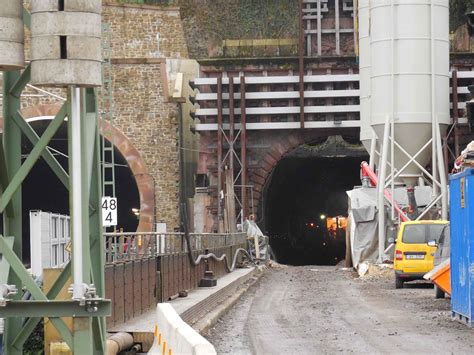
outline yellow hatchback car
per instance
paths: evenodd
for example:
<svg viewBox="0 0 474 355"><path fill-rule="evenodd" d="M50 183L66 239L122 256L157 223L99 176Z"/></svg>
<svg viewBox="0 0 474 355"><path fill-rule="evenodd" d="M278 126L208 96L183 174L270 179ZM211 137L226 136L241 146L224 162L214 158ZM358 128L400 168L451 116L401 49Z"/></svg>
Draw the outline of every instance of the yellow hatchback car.
<svg viewBox="0 0 474 355"><path fill-rule="evenodd" d="M403 288L404 282L420 279L423 279L423 275L432 270L434 266L434 257L440 237L445 229L449 226L448 221L436 220L425 220L423 221L410 221L402 223L395 242L395 255L394 260L395 282L396 288Z"/></svg>

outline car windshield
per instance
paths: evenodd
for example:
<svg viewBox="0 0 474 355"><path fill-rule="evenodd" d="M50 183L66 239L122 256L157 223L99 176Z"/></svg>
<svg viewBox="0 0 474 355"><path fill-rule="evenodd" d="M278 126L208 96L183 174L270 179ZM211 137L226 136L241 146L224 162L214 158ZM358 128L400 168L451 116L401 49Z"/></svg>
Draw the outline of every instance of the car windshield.
<svg viewBox="0 0 474 355"><path fill-rule="evenodd" d="M428 241L434 240L438 242L444 227L445 227L445 224L410 224L405 226L402 239L403 243L414 244L419 244L428 243Z"/></svg>

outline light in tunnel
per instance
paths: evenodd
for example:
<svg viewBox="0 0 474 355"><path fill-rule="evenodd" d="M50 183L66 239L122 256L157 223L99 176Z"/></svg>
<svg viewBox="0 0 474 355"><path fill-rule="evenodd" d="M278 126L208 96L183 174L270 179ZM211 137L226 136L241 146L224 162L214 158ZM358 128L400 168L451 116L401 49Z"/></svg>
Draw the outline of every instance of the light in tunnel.
<svg viewBox="0 0 474 355"><path fill-rule="evenodd" d="M281 160L277 165L271 179L266 186L264 192L264 221L273 251L279 263L294 265L334 265L336 260L344 260L345 252L345 233L344 228L347 223L344 215L347 210L347 196L346 191L360 183L359 168L361 158L354 157L332 158L296 158L290 157ZM329 220L333 226L332 230L327 230ZM274 238L278 235L285 238Z"/></svg>

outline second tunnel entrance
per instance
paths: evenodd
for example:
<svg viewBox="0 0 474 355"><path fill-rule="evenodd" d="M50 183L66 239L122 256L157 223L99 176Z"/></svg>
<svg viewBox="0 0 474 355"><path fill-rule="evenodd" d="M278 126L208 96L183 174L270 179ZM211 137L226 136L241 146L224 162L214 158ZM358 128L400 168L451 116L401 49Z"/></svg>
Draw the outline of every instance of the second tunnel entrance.
<svg viewBox="0 0 474 355"><path fill-rule="evenodd" d="M366 159L365 152L360 146L356 146L342 154L327 154L317 149L313 146L302 146L286 156L278 162L266 184L263 203L265 232L269 236L272 249L278 262L285 264L298 265L334 265L345 258L345 232L347 212L347 198L346 191L360 184L359 167L362 160Z"/></svg>

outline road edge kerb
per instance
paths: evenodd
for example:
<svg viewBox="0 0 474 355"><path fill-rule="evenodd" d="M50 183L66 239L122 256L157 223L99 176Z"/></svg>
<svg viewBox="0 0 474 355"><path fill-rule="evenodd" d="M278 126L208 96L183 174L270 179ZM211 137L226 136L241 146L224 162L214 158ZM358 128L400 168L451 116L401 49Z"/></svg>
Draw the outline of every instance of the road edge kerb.
<svg viewBox="0 0 474 355"><path fill-rule="evenodd" d="M217 306L214 310L210 312L195 323L191 325L199 334L204 334L214 326L222 316L228 312L235 304L251 287L257 283L260 279L268 270L264 269L260 269L257 267L253 272L250 278L246 280L239 286L235 293L229 296L220 303Z"/></svg>

